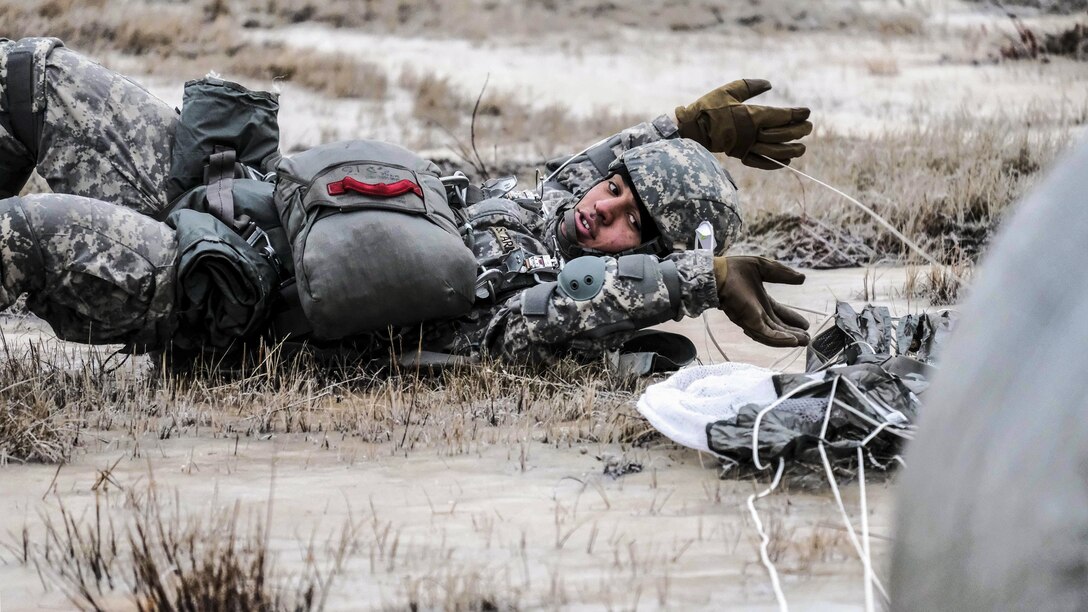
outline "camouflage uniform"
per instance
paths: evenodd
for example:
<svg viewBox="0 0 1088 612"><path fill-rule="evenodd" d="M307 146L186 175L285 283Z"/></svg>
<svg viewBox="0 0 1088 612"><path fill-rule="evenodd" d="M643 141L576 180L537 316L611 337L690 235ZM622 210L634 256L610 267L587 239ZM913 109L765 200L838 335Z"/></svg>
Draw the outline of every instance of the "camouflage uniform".
<svg viewBox="0 0 1088 612"><path fill-rule="evenodd" d="M23 292L29 292L32 310L47 319L65 339L153 344L153 339L168 343L176 327L176 239L173 229L134 212L158 218L165 208L165 185L177 113L134 83L64 48L38 41L35 47L35 109L43 118L40 143L25 143L14 137L7 108L0 103L0 195L17 193L34 164L55 192L97 198L106 202L59 195L9 199L0 206L0 250L1 309ZM587 299L570 298L552 282L536 283L521 275L522 284L492 300L480 300L472 313L457 320L429 322L402 334L405 345L466 355L485 354L508 360L547 361L572 351L590 359L618 347L633 330L669 319L695 315L718 304L710 252L682 250L661 259L645 253L603 257L604 283L600 291ZM497 268L514 253L570 258L560 250L556 229L563 213L607 173L610 160L642 145L676 137L676 122L665 116L627 129L572 161L540 190L487 200L465 208L467 239L483 269ZM665 165L666 175L630 168L643 181L637 189L642 197L683 198L683 185L701 179L686 172L682 164ZM724 247L739 225L734 192L730 192L729 215L719 215L719 246ZM15 43L0 42L0 94L6 84L6 58ZM59 233L38 228L69 228Z"/></svg>
<svg viewBox="0 0 1088 612"><path fill-rule="evenodd" d="M55 38L24 39L32 55L33 111L40 127L36 131L37 142L20 142L12 128L8 59L18 43L0 39L0 198L18 194L35 166L53 192L85 196L124 206L157 218L166 208L165 181L170 168L170 154L178 113L134 82L64 47Z"/></svg>
<svg viewBox="0 0 1088 612"><path fill-rule="evenodd" d="M635 330L668 320L694 316L718 304L711 252L691 250L693 236L671 236L668 255L662 259L648 254L597 255L604 260L605 279L601 290L589 299L574 299L547 282L518 292L490 307L478 304L477 312L458 322L461 334L443 347L452 352L482 352L505 360L545 362L572 352L583 358L594 358L619 347ZM501 262L519 249L528 255L551 255L568 260L572 254L563 252L557 234L562 215L611 170L625 163L643 203L660 202L667 204L652 215L668 227L668 214L715 222L720 253L741 228L734 187L709 153L692 155L691 141L660 143L676 135L675 123L665 116L634 126L603 142L616 159L610 166L583 153L559 172L540 192L523 192L510 199L491 199L467 208L465 214L472 227L472 248L485 269L501 267ZM692 196L708 183L725 203L709 204ZM716 170L691 164L692 159L715 166ZM668 283L670 274L679 282Z"/></svg>
<svg viewBox="0 0 1088 612"><path fill-rule="evenodd" d="M176 239L174 229L132 210L83 197L64 194L38 194L0 200L0 310L8 308L22 293L28 293L28 309L49 323L60 339L89 343L122 343L138 348L159 348L174 332Z"/></svg>
<svg viewBox="0 0 1088 612"><path fill-rule="evenodd" d="M16 42L0 39L0 199L0 230L0 311L8 307L23 293L28 293L28 308L49 323L61 339L92 343L124 343L135 349L164 347L175 331L175 268L177 257L175 230L151 217L161 216L166 206L164 187L177 113L133 82L64 47L54 38L37 38ZM20 138L13 124L13 97L27 97L33 125ZM16 52L29 54L28 70L19 92L12 87L8 61ZM16 197L35 168L55 193Z"/></svg>

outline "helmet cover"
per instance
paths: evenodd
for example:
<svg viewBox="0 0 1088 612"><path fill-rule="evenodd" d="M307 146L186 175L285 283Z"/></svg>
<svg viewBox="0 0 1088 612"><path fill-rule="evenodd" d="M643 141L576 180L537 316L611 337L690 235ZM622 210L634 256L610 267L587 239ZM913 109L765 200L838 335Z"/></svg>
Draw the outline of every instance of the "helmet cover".
<svg viewBox="0 0 1088 612"><path fill-rule="evenodd" d="M712 154L696 142L688 139L672 139L656 141L630 149L624 153L609 166L610 173L625 169L634 189L660 234L658 238L658 255L695 248L697 228L705 221L712 226L716 254L722 254L739 234L742 224L739 214L739 199L734 182Z"/></svg>

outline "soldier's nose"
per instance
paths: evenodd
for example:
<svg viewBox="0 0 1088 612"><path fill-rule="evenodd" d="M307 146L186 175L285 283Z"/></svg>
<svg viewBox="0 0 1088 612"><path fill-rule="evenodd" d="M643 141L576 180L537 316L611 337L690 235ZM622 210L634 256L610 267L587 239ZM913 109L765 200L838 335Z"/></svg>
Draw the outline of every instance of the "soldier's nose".
<svg viewBox="0 0 1088 612"><path fill-rule="evenodd" d="M600 219L602 223L609 223L614 216L616 207L618 203L618 199L614 198L602 198L595 203L595 210L596 216Z"/></svg>

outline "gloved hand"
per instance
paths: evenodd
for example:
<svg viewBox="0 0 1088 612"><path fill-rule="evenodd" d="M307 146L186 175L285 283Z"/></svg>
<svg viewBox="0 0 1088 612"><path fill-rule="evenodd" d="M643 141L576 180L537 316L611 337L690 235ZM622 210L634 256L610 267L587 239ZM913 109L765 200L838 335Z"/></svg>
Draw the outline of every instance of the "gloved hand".
<svg viewBox="0 0 1088 612"><path fill-rule="evenodd" d="M697 141L712 152L721 152L738 159L747 166L769 170L782 167L759 156L760 154L788 165L793 158L800 157L805 151L805 146L797 142L789 142L803 137L811 132L813 126L807 119L810 113L808 108L785 108L742 104L748 99L771 89L771 83L761 79L743 79L728 83L706 94L690 105L677 107L675 111L680 136Z"/></svg>
<svg viewBox="0 0 1088 612"><path fill-rule="evenodd" d="M804 330L809 327L808 321L800 314L778 303L767 294L763 284L768 282L798 285L804 282L805 276L782 264L762 257L744 256L722 256L714 258L714 271L721 310L751 338L763 344L776 347L791 347L807 345L810 337Z"/></svg>

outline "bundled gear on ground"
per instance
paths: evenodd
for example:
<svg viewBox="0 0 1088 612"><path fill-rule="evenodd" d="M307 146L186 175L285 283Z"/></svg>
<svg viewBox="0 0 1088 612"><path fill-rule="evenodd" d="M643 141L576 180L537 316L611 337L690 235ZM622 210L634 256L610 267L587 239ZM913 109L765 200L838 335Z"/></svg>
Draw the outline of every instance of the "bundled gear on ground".
<svg viewBox="0 0 1088 612"><path fill-rule="evenodd" d="M794 464L820 465L820 444L835 463L850 464L860 446L876 465L891 466L913 432L922 399L936 370L934 365L958 318L950 311L906 315L894 321L886 307L865 306L859 314L846 302L838 302L832 325L814 337L808 347L805 373L781 373L745 364L729 363L685 369L664 382L650 386L638 402L638 409L653 426L676 442L717 455L728 468L759 469L781 460Z"/></svg>

